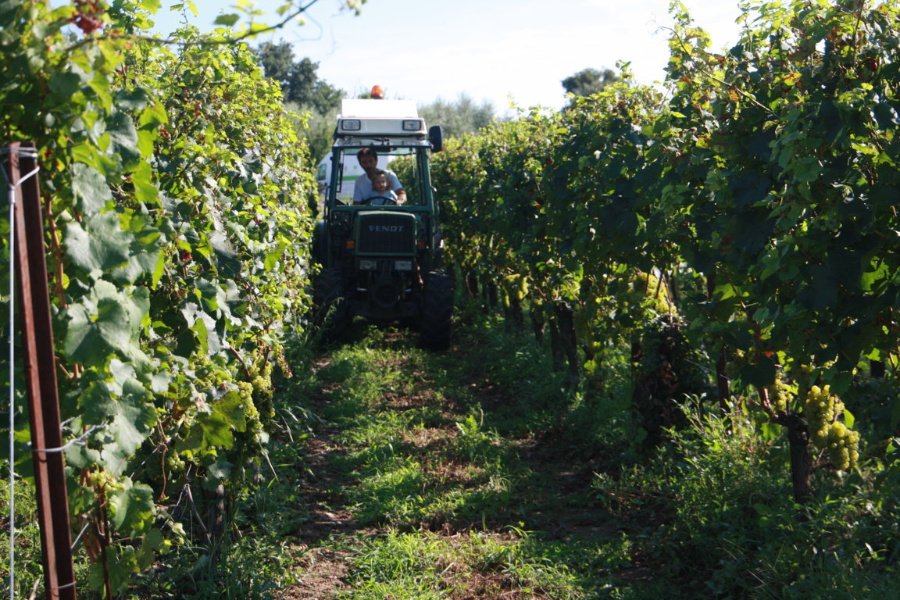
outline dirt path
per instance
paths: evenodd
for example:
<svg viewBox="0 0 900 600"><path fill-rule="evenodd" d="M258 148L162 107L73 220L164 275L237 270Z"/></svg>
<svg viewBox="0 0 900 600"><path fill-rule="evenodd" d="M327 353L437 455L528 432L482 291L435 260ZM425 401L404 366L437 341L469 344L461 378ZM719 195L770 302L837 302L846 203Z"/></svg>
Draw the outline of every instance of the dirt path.
<svg viewBox="0 0 900 600"><path fill-rule="evenodd" d="M308 517L296 533L298 583L283 592L279 598L570 598L590 597L579 572L577 549L615 543L619 527L591 496L592 462L555 450L552 440L500 435L486 425L495 415L491 409L516 405L480 374L467 369L467 347L457 346L439 358L422 353L399 333L384 337L375 348L344 347L323 358L315 367L323 385L313 397L311 411L323 417L304 449L302 500L308 507Z"/></svg>

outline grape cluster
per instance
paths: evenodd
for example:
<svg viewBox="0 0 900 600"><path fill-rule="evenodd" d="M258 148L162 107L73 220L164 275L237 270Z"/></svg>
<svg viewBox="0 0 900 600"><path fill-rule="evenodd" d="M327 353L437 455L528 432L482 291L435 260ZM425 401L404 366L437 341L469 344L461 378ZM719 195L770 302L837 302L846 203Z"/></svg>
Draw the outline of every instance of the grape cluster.
<svg viewBox="0 0 900 600"><path fill-rule="evenodd" d="M529 289L528 277L523 276L519 278L518 283L517 297L520 302L525 300L528 295Z"/></svg>
<svg viewBox="0 0 900 600"><path fill-rule="evenodd" d="M70 21L86 34L90 34L102 28L103 26L102 15L105 9L98 4L98 0L76 0L75 5L77 11Z"/></svg>
<svg viewBox="0 0 900 600"><path fill-rule="evenodd" d="M774 407L777 413L782 414L787 414L794 398L794 392L791 386L780 379L777 379L775 383Z"/></svg>
<svg viewBox="0 0 900 600"><path fill-rule="evenodd" d="M273 361L268 361L263 364L261 369L251 369L251 379L250 384L252 387L251 394L252 402L256 408L257 414L262 416L266 420L270 420L274 415L274 409L273 400L274 390L272 382L273 366Z"/></svg>
<svg viewBox="0 0 900 600"><path fill-rule="evenodd" d="M253 401L253 395L254 389L253 384L241 380L237 385L241 399L242 399L246 417L250 422L259 420L259 413Z"/></svg>
<svg viewBox="0 0 900 600"><path fill-rule="evenodd" d="M827 385L823 387L812 386L807 394L804 406L804 411L812 436L812 441L815 447L826 452L831 463L839 470L849 470L858 462L859 454L858 450L859 438L858 432L852 431L842 422L836 419L844 414L844 406L842 402L837 396L830 393L830 389Z"/></svg>

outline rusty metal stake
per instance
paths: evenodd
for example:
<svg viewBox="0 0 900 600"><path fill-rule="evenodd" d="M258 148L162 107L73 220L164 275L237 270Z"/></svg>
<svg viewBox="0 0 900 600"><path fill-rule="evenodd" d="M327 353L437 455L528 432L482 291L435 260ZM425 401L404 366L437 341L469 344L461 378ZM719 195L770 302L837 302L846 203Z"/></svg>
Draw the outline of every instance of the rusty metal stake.
<svg viewBox="0 0 900 600"><path fill-rule="evenodd" d="M44 244L44 234L34 145L14 143L9 146L9 183L16 188L15 223L15 254L25 352L25 377L28 394L32 448L41 536L46 598L56 600L74 600L76 596L66 480L63 461L61 423L48 282Z"/></svg>

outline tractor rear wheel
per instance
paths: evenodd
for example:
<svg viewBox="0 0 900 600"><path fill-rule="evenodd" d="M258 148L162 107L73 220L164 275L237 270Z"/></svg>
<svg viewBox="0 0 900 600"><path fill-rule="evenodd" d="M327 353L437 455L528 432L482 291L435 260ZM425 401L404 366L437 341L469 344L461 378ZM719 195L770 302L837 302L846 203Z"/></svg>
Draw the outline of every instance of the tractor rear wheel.
<svg viewBox="0 0 900 600"><path fill-rule="evenodd" d="M423 345L427 348L433 350L444 350L448 348L450 343L452 325L451 320L453 307L454 291L453 281L449 274L442 272L429 272L424 279L424 283L420 332Z"/></svg>
<svg viewBox="0 0 900 600"><path fill-rule="evenodd" d="M344 286L342 269L331 267L320 272L316 278L313 291L314 301L314 323L322 327L325 333L325 337L338 337L349 324L351 315L349 311L349 307L344 297Z"/></svg>

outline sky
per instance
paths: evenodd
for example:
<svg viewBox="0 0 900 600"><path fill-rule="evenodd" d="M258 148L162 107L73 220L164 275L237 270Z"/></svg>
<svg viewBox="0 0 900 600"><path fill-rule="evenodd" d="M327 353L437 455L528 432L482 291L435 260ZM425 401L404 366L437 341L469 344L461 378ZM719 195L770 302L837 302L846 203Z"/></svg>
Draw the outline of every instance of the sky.
<svg viewBox="0 0 900 600"><path fill-rule="evenodd" d="M388 98L412 100L421 106L439 99L452 102L464 94L478 103L490 102L498 115L534 105L557 109L567 102L561 80L585 68L614 68L618 60L629 61L637 82L649 84L663 79L668 55L666 28L672 25L666 0L367 0L358 16L342 7L341 0L318 0L307 12L303 21L294 21L282 29L262 37L260 41L290 41L297 60L306 56L319 64L318 77L354 96L380 84ZM714 50L734 45L738 37L738 0L683 0L696 24L711 34ZM201 14L190 22L208 30L219 13L230 13L235 0L195 0ZM180 17L163 7L156 16L157 32L166 33L176 26ZM256 2L260 8L282 4L275 0Z"/></svg>

